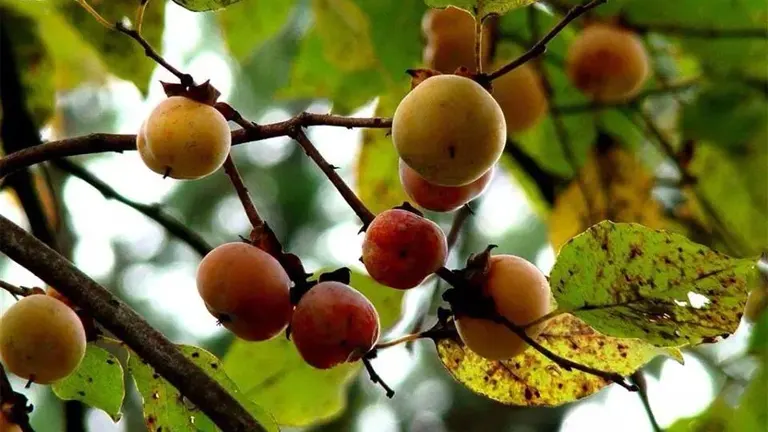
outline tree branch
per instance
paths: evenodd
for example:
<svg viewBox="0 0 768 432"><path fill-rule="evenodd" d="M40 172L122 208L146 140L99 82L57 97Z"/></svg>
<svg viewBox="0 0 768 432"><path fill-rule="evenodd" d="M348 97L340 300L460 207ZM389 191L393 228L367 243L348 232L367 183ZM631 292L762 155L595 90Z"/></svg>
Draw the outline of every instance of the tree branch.
<svg viewBox="0 0 768 432"><path fill-rule="evenodd" d="M182 72L171 65L143 38L137 30L128 28L121 22L117 22L114 27L118 31L123 33L130 37L140 44L145 51L145 55L163 67L174 75L180 80L181 84L188 87L194 85L194 80L191 75Z"/></svg>
<svg viewBox="0 0 768 432"><path fill-rule="evenodd" d="M675 23L639 23L633 22L625 17L621 17L620 21L623 26L631 29L638 33L662 33L675 36L691 38L720 39L728 38L733 39L747 39L751 38L764 39L768 38L768 29L764 28L701 28L682 26Z"/></svg>
<svg viewBox="0 0 768 432"><path fill-rule="evenodd" d="M119 152L136 150L136 136L98 133L83 136L48 142L11 153L0 159L0 179L18 170L53 159L70 156L108 152ZM232 131L232 141L233 145L290 135L292 129L299 126L327 126L351 128L390 128L392 124L391 118L360 118L340 116L328 114L301 113L289 120L263 125L252 124L249 128Z"/></svg>
<svg viewBox="0 0 768 432"><path fill-rule="evenodd" d="M0 215L0 251L16 262L29 270L51 286L56 286L58 290L75 304L85 310L109 331L121 340L206 414L217 425L225 431L265 431L231 395L201 369L184 356L173 343L152 327L138 314L112 294L79 270L72 263L7 219Z"/></svg>
<svg viewBox="0 0 768 432"><path fill-rule="evenodd" d="M488 75L488 80L492 81L513 70L532 59L546 53L546 45L571 22L588 11L606 2L608 0L593 0L588 3L575 6L567 12L565 16L542 38L527 51L518 58L503 66L499 69Z"/></svg>
<svg viewBox="0 0 768 432"><path fill-rule="evenodd" d="M593 111L605 108L617 108L630 106L638 103L650 97L671 94L680 93L695 87L698 85L698 79L692 79L685 82L674 84L661 86L657 88L649 89L642 92L628 101L611 103L603 102L593 102L584 104L562 105L557 107L558 112L562 114L571 114L580 113L588 111Z"/></svg>
<svg viewBox="0 0 768 432"><path fill-rule="evenodd" d="M224 163L223 168L230 180L250 222L253 228L257 230L261 230L265 224L263 219L260 217L241 176L240 175L230 153L227 157Z"/></svg>
<svg viewBox="0 0 768 432"><path fill-rule="evenodd" d="M363 231L372 222L375 216L356 195L337 173L335 168L328 163L309 139L300 127L295 127L291 134L292 138L298 142L307 154L323 172L348 204L361 220L363 223Z"/></svg>
<svg viewBox="0 0 768 432"><path fill-rule="evenodd" d="M15 297L25 297L35 292L32 289L24 287L17 286L4 281L0 279L0 288L8 292Z"/></svg>
<svg viewBox="0 0 768 432"><path fill-rule="evenodd" d="M156 222L171 234L187 244L201 256L205 256L212 248L202 237L179 221L163 211L159 205L149 205L131 200L122 195L109 185L79 165L72 162L66 159L55 159L51 162L55 166L87 183L102 194L106 199L113 199L135 210Z"/></svg>

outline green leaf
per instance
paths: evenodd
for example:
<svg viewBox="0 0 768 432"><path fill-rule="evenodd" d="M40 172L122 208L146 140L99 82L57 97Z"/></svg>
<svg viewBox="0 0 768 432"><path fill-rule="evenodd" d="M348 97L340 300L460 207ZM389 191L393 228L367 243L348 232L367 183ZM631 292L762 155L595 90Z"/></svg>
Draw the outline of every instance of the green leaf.
<svg viewBox="0 0 768 432"><path fill-rule="evenodd" d="M240 387L248 398L271 412L280 425L303 426L335 417L345 408L345 391L349 383L361 368L359 363L341 365L328 370L318 370L306 364L295 349L294 345L282 335L266 342L250 343L237 339L224 358L224 367L228 374ZM382 333L399 319L403 292L377 284L368 277L353 271L350 285L365 295L373 303L380 315Z"/></svg>
<svg viewBox="0 0 768 432"><path fill-rule="evenodd" d="M120 411L125 393L123 373L123 369L119 361L114 355L92 343L88 343L84 360L75 372L66 378L55 383L51 386L54 393L63 400L75 400L80 401L89 406L103 410L116 422L123 416Z"/></svg>
<svg viewBox="0 0 768 432"><path fill-rule="evenodd" d="M738 82L725 82L719 81L711 83L699 93L696 99L683 107L681 123L682 131L685 138L697 141L709 141L733 150L738 150L758 133L766 128L765 98L758 91ZM727 120L727 128L722 124Z"/></svg>
<svg viewBox="0 0 768 432"><path fill-rule="evenodd" d="M41 29L37 22L30 17L20 13L0 2L0 23L9 39L12 47L12 53L24 90L27 107L38 126L43 126L53 113L55 102L54 64L47 47L41 38Z"/></svg>
<svg viewBox="0 0 768 432"><path fill-rule="evenodd" d="M598 391L611 383L599 377L574 370L568 371L560 367L532 348L513 358L501 361L493 361L480 357L458 341L451 339L444 339L437 342L439 359L455 379L473 391L504 404L522 406L555 406L581 399ZM573 315L565 314L551 319L536 340L556 354L579 363L602 370L616 372L624 376L629 375L658 355L667 355L682 361L681 353L675 349L659 349L639 339L620 339L601 335Z"/></svg>
<svg viewBox="0 0 768 432"><path fill-rule="evenodd" d="M425 9L422 0L403 0L395 4L386 0L346 0L342 2L326 0L313 3L317 17L315 25L304 38L286 86L279 94L282 98L324 98L333 103L334 112L346 114L381 95L387 94L411 81L404 70L419 66L421 62L420 22ZM353 27L360 40L352 43L345 38L332 38L333 32L346 27ZM349 24L338 15L338 11L347 8L355 11ZM349 59L359 54L364 61Z"/></svg>
<svg viewBox="0 0 768 432"><path fill-rule="evenodd" d="M199 12L215 10L227 7L233 4L240 2L242 0L172 0L178 5L188 10L195 12Z"/></svg>
<svg viewBox="0 0 768 432"><path fill-rule="evenodd" d="M482 19L491 14L503 15L512 10L533 4L538 0L425 0L427 5L434 8L444 8L448 6L453 6L461 8L471 12Z"/></svg>
<svg viewBox="0 0 768 432"><path fill-rule="evenodd" d="M557 197L548 223L550 240L556 251L567 241L593 224L606 219L617 222L636 222L652 228L663 228L666 222L661 204L652 195L655 180L636 155L614 143L612 147L591 152L590 157L580 173L578 179L574 179Z"/></svg>
<svg viewBox="0 0 768 432"><path fill-rule="evenodd" d="M111 31L103 26L81 6L76 1L68 1L60 5L61 12L72 26L77 29L83 39L89 42L92 47L97 51L111 72L120 78L133 82L142 93L147 93L150 77L156 66L155 62L144 55L144 51L138 43L127 36L116 31ZM152 47L160 48L164 26L164 19L165 7L161 2L150 2L144 14L144 19L142 29L142 35ZM119 22L124 17L133 17L137 7L137 0L112 0L107 2L93 3L94 8L110 23Z"/></svg>
<svg viewBox="0 0 768 432"><path fill-rule="evenodd" d="M48 54L52 57L55 68L55 88L62 91L72 89L84 82L89 82L99 84L105 82L108 74L106 65L90 44L86 42L78 31L64 18L51 1L22 2L10 0L0 0L0 3L33 20L36 24L38 29L46 29L39 34L46 47Z"/></svg>
<svg viewBox="0 0 768 432"><path fill-rule="evenodd" d="M368 18L353 0L312 0L312 9L316 19L315 28L316 32L323 44L325 58L331 63L342 71L348 72L362 70L371 67L375 64L375 57L370 35L370 23Z"/></svg>
<svg viewBox="0 0 768 432"><path fill-rule="evenodd" d="M704 222L706 226L721 226L729 232L728 239L724 244L732 253L744 256L756 255L764 251L768 242L768 226L765 222L768 218L768 190L765 186L768 182L768 148L765 144L768 137L764 124L763 132L741 146L737 153L728 153L722 149L703 143L697 146L689 171L698 179L692 190L688 188L689 204Z"/></svg>
<svg viewBox="0 0 768 432"><path fill-rule="evenodd" d="M154 371L154 369L138 357L135 353L131 353L128 362L129 370L137 387L143 399L143 413L146 425L152 430L184 431L191 430L214 431L218 430L210 419L206 416L167 381ZM183 345L178 346L183 354L200 367L241 403L267 431L274 432L280 431L274 420L266 411L249 400L240 391L236 384L226 375L219 360L212 354L198 347Z"/></svg>
<svg viewBox="0 0 768 432"><path fill-rule="evenodd" d="M678 234L655 230L636 224L615 223L603 221L570 240L561 250L550 276L551 286L559 307L578 316L601 333L615 337L640 338L659 346L695 345L733 332L738 326L749 289L748 282L755 271L755 260L735 259L697 244Z"/></svg>
<svg viewBox="0 0 768 432"><path fill-rule="evenodd" d="M277 1L269 0L249 0L238 2L215 13L229 51L235 59L242 62L259 48L270 38L276 35L286 22L295 6L295 2L288 0Z"/></svg>
<svg viewBox="0 0 768 432"><path fill-rule="evenodd" d="M387 129L365 129L363 133L362 146L357 158L356 169L356 188L359 197L374 213L378 213L401 204L410 199L405 192L400 182L399 175L399 158ZM400 101L408 91L404 88L402 91L380 98L376 111L377 116L391 117Z"/></svg>

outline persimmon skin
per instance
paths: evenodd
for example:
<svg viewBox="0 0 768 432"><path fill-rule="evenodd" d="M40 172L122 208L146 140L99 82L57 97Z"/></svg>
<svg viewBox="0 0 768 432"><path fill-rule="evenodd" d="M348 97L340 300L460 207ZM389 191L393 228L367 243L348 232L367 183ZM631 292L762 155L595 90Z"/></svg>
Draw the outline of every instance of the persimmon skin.
<svg viewBox="0 0 768 432"><path fill-rule="evenodd" d="M481 195L490 183L493 177L493 167L477 180L465 186L453 187L436 185L428 182L420 176L401 159L399 163L399 175L402 186L407 194L419 207L436 212L448 212L453 211L472 200Z"/></svg>
<svg viewBox="0 0 768 432"><path fill-rule="evenodd" d="M180 179L197 179L211 174L223 165L231 146L231 133L226 118L213 107L182 96L173 96L164 100L153 109L144 125L144 138L146 142L146 149L154 160L148 166L155 172L155 161L169 177Z"/></svg>
<svg viewBox="0 0 768 432"><path fill-rule="evenodd" d="M39 384L48 384L67 377L77 369L85 355L86 345L86 334L80 319L76 313L62 302L48 295L36 294L22 299L6 310L0 318L0 359L8 370L21 378L30 380Z"/></svg>
<svg viewBox="0 0 768 432"><path fill-rule="evenodd" d="M429 9L423 16L421 26L426 42L423 52L423 61L427 67L447 74L453 73L461 66L473 71L475 67L475 20L473 16L464 10L450 6L444 9ZM483 46L482 56L484 65L487 65L491 52L492 44L486 42ZM483 37L487 42L491 37L491 32L488 26L483 27Z"/></svg>
<svg viewBox="0 0 768 432"><path fill-rule="evenodd" d="M141 126L137 134L137 141L136 139L137 150L142 161L151 171L160 174L165 175L168 170L166 166L157 161L148 148L146 143L145 130L145 121Z"/></svg>
<svg viewBox="0 0 768 432"><path fill-rule="evenodd" d="M515 135L535 127L547 114L549 107L547 96L540 77L534 66L526 63L493 81L493 96L499 104L504 114L507 130L510 135Z"/></svg>
<svg viewBox="0 0 768 432"><path fill-rule="evenodd" d="M45 289L47 295L60 301L69 307L75 310L75 305L65 296L61 292L49 286Z"/></svg>
<svg viewBox="0 0 768 432"><path fill-rule="evenodd" d="M496 163L502 154L507 135L503 112L491 95L481 86L471 79L456 75L438 75L427 78L402 99L393 116L392 135L393 142L400 157L423 178L431 183L443 186L462 186L476 181Z"/></svg>
<svg viewBox="0 0 768 432"><path fill-rule="evenodd" d="M293 309L290 299L289 291L291 282L289 277L278 261L263 250L243 242L221 244L205 256L198 267L197 278L197 288L209 311L220 320L221 324L241 339L252 341L262 341L270 339L286 328Z"/></svg>
<svg viewBox="0 0 768 432"><path fill-rule="evenodd" d="M640 92L649 75L649 57L641 39L631 31L607 24L594 24L585 28L572 43L568 50L566 61L566 71L572 83L584 93L599 102L621 102L629 100Z"/></svg>
<svg viewBox="0 0 768 432"><path fill-rule="evenodd" d="M439 226L430 220L409 211L400 209L392 209L378 214L367 229L362 248L362 260L370 276L379 283L394 288L403 290L412 288L418 285L429 275L445 264L447 256L447 240Z"/></svg>
<svg viewBox="0 0 768 432"><path fill-rule="evenodd" d="M549 312L551 292L547 279L533 264L519 257L511 255L495 255L490 258L490 269L487 281L483 288L483 294L493 299L498 314L517 325L525 325L544 316ZM457 329L462 340L474 353L491 360L500 360L514 357L524 352L529 347L526 343L505 326L487 319L462 316L456 319ZM527 329L527 334L532 337L536 337L543 327L543 323Z"/></svg>
<svg viewBox="0 0 768 432"><path fill-rule="evenodd" d="M334 281L324 281L311 288L298 302L291 321L291 338L302 358L310 365L318 369L328 369L343 363L357 361L373 347L378 340L380 332L379 316L372 303L361 293L348 285Z"/></svg>
<svg viewBox="0 0 768 432"><path fill-rule="evenodd" d="M8 415L4 410L0 410L0 431L5 432L23 432L21 428L18 424L12 423L8 417Z"/></svg>

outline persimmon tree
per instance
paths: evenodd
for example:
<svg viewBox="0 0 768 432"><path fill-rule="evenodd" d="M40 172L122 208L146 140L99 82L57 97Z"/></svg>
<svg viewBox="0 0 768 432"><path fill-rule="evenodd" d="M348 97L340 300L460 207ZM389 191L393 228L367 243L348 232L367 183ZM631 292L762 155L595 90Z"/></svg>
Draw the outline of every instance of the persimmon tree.
<svg viewBox="0 0 768 432"><path fill-rule="evenodd" d="M31 431L27 399L8 379L9 372L33 385L50 385L57 397L101 409L117 421L125 398L124 374L130 375L140 395L147 430L274 431L281 425L305 426L339 413L338 396L362 370L391 398L398 395L377 373L372 360L385 349L419 340L430 341L447 374L480 396L512 406L557 406L583 399L613 384L640 395L655 426L641 369L659 355L682 361L682 351L728 338L744 321L755 327L747 354L760 362L737 407L718 400L698 418L678 422L675 427L719 421L729 430L757 430L767 422L759 404L765 384L768 278L768 218L767 169L768 34L764 2L748 0L735 4L650 0L496 0L338 0L272 4L250 0L173 0L177 5L218 19L231 56L246 64L245 44L256 45L278 32L280 22L293 13L310 11L313 21L286 49L297 51L275 98L331 101L334 113L320 114L299 109L287 120L261 124L245 118L234 97L223 100L216 84L183 71L159 51L166 8L160 1L45 1L28 3L0 0L2 187L14 190L30 223L29 232L0 215L0 252L49 285L29 288L1 280L0 288L21 299L0 317L0 425ZM235 336L221 359L200 347L175 344L118 296L73 265L55 234L58 214L39 173L50 168L81 179L104 195L144 214L200 255L195 288L212 317ZM238 170L231 149L281 136L294 141L360 220L362 272L344 267L310 273L272 227L257 197L262 191ZM76 162L76 156L137 150L148 171L167 180L191 184L225 176L251 226L249 232L212 247L196 230L159 208L130 200ZM545 221L557 258L548 276L523 257L502 253L494 243L468 254L457 268L447 268L450 252L494 176L505 176L523 185L527 199ZM146 91L155 66L174 78L161 83L166 98L147 112L135 134L93 133L41 142L41 130L52 123L55 96L112 73ZM316 146L307 130L317 126L364 129L353 190ZM402 295L418 286L431 292L418 317L397 327L413 329L400 335L387 333L400 319ZM375 117L349 116L353 109L376 99ZM290 393L289 379L313 390L308 397ZM455 212L448 234L435 221L445 212ZM254 392L266 381L274 391Z"/></svg>

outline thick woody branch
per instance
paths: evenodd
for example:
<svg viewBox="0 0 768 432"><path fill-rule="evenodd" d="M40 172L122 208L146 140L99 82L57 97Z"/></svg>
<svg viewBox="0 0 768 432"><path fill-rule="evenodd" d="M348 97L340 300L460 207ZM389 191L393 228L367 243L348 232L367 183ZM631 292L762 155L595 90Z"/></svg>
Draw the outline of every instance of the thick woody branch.
<svg viewBox="0 0 768 432"><path fill-rule="evenodd" d="M76 305L87 311L103 326L121 340L206 414L223 430L248 432L265 430L231 395L201 369L184 356L173 343L152 327L138 314L112 294L79 270L69 261L4 217L0 215L0 251L35 274L48 284L54 286Z"/></svg>
<svg viewBox="0 0 768 432"><path fill-rule="evenodd" d="M111 152L119 152L136 150L136 135L105 134L99 133L49 142L12 153L0 159L0 178L24 168L56 158L88 154ZM261 125L253 124L247 128L237 130L232 132L232 141L234 145L289 135L294 127L301 126L329 126L351 128L390 128L392 124L391 118L362 118L348 117L326 114L302 113L288 120L271 124Z"/></svg>
<svg viewBox="0 0 768 432"><path fill-rule="evenodd" d="M563 18L542 38L521 56L488 75L488 80L492 81L508 73L532 59L537 57L545 53L547 44L571 22L588 11L606 2L608 0L593 0L588 3L576 6L569 10Z"/></svg>

